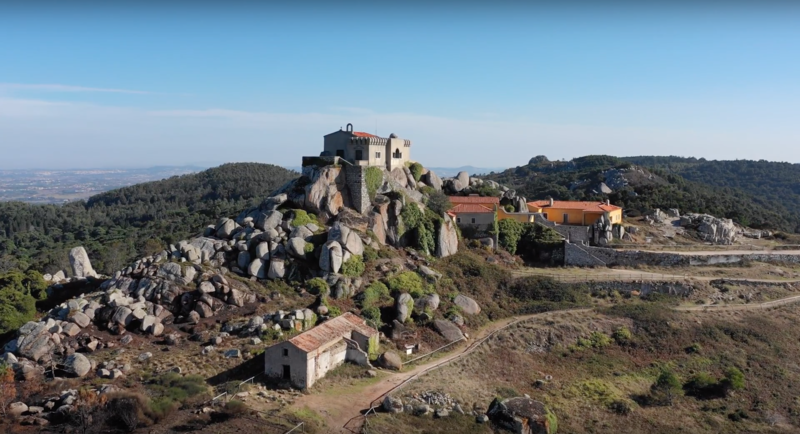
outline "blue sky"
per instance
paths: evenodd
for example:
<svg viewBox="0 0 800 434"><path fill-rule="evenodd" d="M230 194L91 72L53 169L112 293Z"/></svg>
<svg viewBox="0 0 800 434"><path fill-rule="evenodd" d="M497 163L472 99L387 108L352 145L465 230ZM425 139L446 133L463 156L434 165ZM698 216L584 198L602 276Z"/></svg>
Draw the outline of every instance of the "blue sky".
<svg viewBox="0 0 800 434"><path fill-rule="evenodd" d="M590 154L633 155L677 155L724 159L748 158L800 162L800 7L780 2L650 2L650 7L631 2L558 3L485 2L346 3L333 6L307 2L224 2L167 2L80 3L0 2L0 147L4 150L0 168L137 167L170 164L218 164L230 161L256 161L298 166L301 156L319 153L323 136L350 122L363 132L396 133L413 141L412 158L430 166L513 167L540 153L556 160Z"/></svg>

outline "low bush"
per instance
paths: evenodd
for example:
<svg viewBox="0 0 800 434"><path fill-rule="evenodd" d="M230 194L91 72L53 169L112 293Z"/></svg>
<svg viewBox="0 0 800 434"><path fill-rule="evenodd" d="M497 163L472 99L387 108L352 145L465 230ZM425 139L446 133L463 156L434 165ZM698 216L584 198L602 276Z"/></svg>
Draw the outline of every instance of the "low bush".
<svg viewBox="0 0 800 434"><path fill-rule="evenodd" d="M295 227L302 226L311 223L315 224L319 226L319 223L317 219L316 215L307 213L305 210L299 209L292 210L294 215L292 221L292 226Z"/></svg>
<svg viewBox="0 0 800 434"><path fill-rule="evenodd" d="M330 290L329 286L326 281L321 278L313 278L306 282L307 291L314 295L320 295L325 296L329 294Z"/></svg>
<svg viewBox="0 0 800 434"><path fill-rule="evenodd" d="M361 314L373 328L380 328L384 325L381 319L381 313L379 308L374 306L370 306L362 309Z"/></svg>
<svg viewBox="0 0 800 434"><path fill-rule="evenodd" d="M226 403L224 407L224 411L225 415L229 418L233 418L241 416L246 414L250 410L245 403L239 400L234 399Z"/></svg>
<svg viewBox="0 0 800 434"><path fill-rule="evenodd" d="M413 162L409 167L409 169L412 175L416 182L419 182L421 178L423 170L424 170L423 166L419 163L417 162Z"/></svg>
<svg viewBox="0 0 800 434"><path fill-rule="evenodd" d="M364 291L361 300L361 306L365 308L373 306L381 302L382 299L390 298L390 292L388 287L380 281L373 281Z"/></svg>
<svg viewBox="0 0 800 434"><path fill-rule="evenodd" d="M621 326L614 331L612 336L615 342L620 345L624 345L630 342L632 338L632 333L626 326Z"/></svg>
<svg viewBox="0 0 800 434"><path fill-rule="evenodd" d="M344 276L353 277L360 277L365 271L365 265L363 261L363 257L360 255L352 255L347 261L342 264L341 268L341 272Z"/></svg>
<svg viewBox="0 0 800 434"><path fill-rule="evenodd" d="M672 405L674 399L684 394L680 380L674 372L668 369L663 369L651 387L650 394L648 398L649 403L653 405Z"/></svg>
<svg viewBox="0 0 800 434"><path fill-rule="evenodd" d="M370 246L365 245L364 247L363 256L363 260L366 262L377 260L379 257L378 251L374 248Z"/></svg>
<svg viewBox="0 0 800 434"><path fill-rule="evenodd" d="M407 292L413 296L414 294L423 295L426 291L426 284L417 272L409 271L405 271L387 279L387 285L392 294Z"/></svg>

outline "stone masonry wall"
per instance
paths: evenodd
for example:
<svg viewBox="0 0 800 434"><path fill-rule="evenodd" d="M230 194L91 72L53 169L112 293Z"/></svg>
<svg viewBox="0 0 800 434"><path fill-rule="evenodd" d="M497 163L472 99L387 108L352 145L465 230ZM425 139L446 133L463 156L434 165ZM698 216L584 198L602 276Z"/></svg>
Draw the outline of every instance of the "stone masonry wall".
<svg viewBox="0 0 800 434"><path fill-rule="evenodd" d="M732 264L751 261L782 264L780 263L800 264L800 255L755 253L743 254L695 255L681 255L673 253L663 252L621 251L605 248L580 245L565 245L565 266L626 266L630 267L640 265L667 266L696 266L722 264Z"/></svg>
<svg viewBox="0 0 800 434"><path fill-rule="evenodd" d="M371 200L370 200L366 183L366 173L367 167L363 166L356 166L344 165L347 188L349 192L352 206L358 212L365 215L371 207Z"/></svg>

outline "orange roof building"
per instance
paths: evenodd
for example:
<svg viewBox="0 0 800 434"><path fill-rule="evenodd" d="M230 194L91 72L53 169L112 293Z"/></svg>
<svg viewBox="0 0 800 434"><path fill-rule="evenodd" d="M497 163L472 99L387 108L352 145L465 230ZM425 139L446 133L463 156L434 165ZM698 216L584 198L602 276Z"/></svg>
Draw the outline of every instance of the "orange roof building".
<svg viewBox="0 0 800 434"><path fill-rule="evenodd" d="M272 378L287 380L296 387L303 389L310 387L330 370L348 361L364 366L369 366L369 351L377 348L378 331L367 325L365 320L352 313L348 312L335 318L331 319L288 340L274 345L265 350L265 374Z"/></svg>
<svg viewBox="0 0 800 434"><path fill-rule="evenodd" d="M570 201L555 201L550 199L548 200L540 200L527 203L530 213L542 213L547 219L547 220L558 224L569 225L581 225L586 226L594 224L599 218L606 214L612 224L618 224L622 222L622 208L606 202Z"/></svg>

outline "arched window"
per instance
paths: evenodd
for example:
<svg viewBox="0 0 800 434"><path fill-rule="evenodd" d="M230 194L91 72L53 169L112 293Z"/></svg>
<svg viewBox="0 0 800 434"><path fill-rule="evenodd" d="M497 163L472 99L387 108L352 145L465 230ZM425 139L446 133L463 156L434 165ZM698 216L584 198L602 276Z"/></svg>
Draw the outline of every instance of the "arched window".
<svg viewBox="0 0 800 434"><path fill-rule="evenodd" d="M399 150L399 148L397 148L394 153L393 156L393 158L398 158L396 159L402 158L402 154Z"/></svg>

